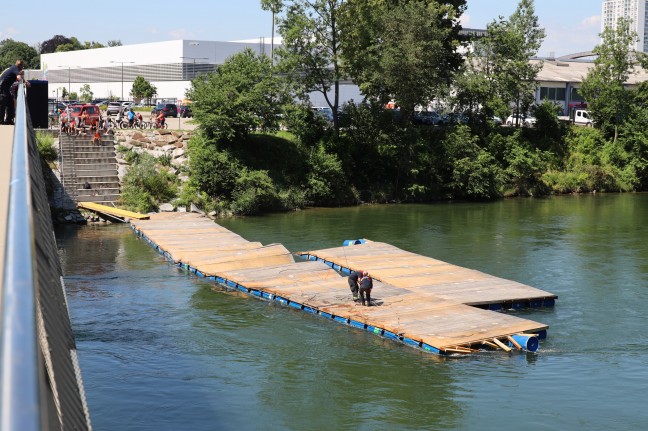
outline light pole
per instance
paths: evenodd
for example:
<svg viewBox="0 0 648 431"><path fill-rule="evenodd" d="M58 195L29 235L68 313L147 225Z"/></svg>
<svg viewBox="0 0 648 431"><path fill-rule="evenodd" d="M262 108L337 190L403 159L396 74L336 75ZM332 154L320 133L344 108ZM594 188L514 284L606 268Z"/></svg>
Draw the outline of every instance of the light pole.
<svg viewBox="0 0 648 431"><path fill-rule="evenodd" d="M135 63L132 61L110 61L110 63L117 63L121 64L121 99L123 102L124 98L123 92L124 80L124 74L123 72L124 64L130 64Z"/></svg>
<svg viewBox="0 0 648 431"><path fill-rule="evenodd" d="M68 68L68 99L69 101L69 96L71 93L71 67L78 68L81 66L56 66L58 69L58 67L63 68Z"/></svg>

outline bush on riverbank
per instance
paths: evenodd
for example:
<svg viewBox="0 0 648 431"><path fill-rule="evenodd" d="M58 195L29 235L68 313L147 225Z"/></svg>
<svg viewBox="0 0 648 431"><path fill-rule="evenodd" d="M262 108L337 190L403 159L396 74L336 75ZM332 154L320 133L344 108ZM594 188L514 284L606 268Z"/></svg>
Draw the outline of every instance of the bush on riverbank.
<svg viewBox="0 0 648 431"><path fill-rule="evenodd" d="M168 167L164 166L154 157L148 153L129 150L123 155L125 159L131 166L122 181L122 190L119 205L129 210L142 213L155 212L161 202L166 202L174 198L177 192L177 178L168 171Z"/></svg>

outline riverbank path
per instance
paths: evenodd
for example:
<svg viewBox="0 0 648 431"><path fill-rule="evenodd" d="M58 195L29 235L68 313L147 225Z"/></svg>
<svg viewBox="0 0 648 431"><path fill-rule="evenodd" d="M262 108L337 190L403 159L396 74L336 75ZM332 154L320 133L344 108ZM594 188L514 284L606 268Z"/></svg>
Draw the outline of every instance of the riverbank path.
<svg viewBox="0 0 648 431"><path fill-rule="evenodd" d="M0 125L0 147L2 150L0 157L0 263L0 284L4 277L4 263L6 243L7 217L9 198L11 167L13 143L14 126L6 125Z"/></svg>

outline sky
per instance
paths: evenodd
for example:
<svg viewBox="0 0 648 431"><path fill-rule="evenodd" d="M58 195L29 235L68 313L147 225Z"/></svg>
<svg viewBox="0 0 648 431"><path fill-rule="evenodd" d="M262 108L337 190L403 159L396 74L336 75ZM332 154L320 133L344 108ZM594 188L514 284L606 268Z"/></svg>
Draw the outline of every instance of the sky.
<svg viewBox="0 0 648 431"><path fill-rule="evenodd" d="M68 37L75 37L82 42L93 41L106 45L109 40L119 40L125 45L181 39L220 41L269 38L271 33L271 14L261 9L259 0L231 0L137 1L96 3L93 7L78 7L73 3L31 0L20 7L21 13L1 13L0 18L0 41L9 38L34 46L59 34ZM535 5L540 24L546 30L546 38L537 56L543 57L567 54L591 50L599 41L602 0L536 0ZM514 12L519 0L468 0L466 12L462 19L464 27L485 28L487 24L500 16L508 17Z"/></svg>

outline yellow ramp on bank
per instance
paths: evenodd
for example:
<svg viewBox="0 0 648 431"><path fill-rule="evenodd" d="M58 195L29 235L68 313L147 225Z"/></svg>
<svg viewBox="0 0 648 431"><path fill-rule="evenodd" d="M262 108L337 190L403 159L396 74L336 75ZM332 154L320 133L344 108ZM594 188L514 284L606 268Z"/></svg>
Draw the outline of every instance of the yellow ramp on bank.
<svg viewBox="0 0 648 431"><path fill-rule="evenodd" d="M89 210L108 215L126 219L130 219L147 220L150 218L149 215L142 214L112 207L91 202L78 202L77 207Z"/></svg>

